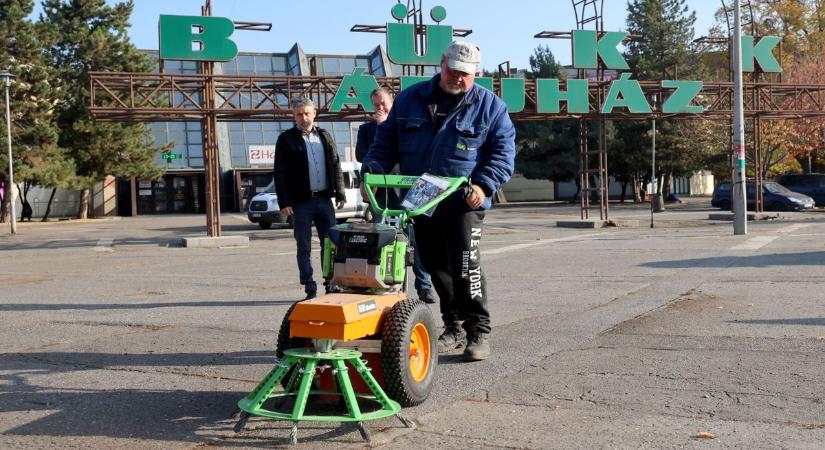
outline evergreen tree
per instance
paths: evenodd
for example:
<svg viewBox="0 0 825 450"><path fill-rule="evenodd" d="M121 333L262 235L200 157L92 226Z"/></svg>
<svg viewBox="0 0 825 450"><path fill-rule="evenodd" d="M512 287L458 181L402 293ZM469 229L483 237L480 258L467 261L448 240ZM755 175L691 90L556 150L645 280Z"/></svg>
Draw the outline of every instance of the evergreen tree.
<svg viewBox="0 0 825 450"><path fill-rule="evenodd" d="M12 153L15 183L24 185L63 186L70 181L74 173L73 167L57 144L58 136L54 113L55 100L60 88L56 82L48 56L44 49L42 30L28 19L34 5L33 0L5 0L0 12L0 40L5 44L0 47L0 69L10 71L14 77L9 88L12 129ZM6 119L4 110L0 128L4 151L0 153L0 175L6 190L0 210L0 221L7 220L12 191L8 179L8 161L6 147Z"/></svg>
<svg viewBox="0 0 825 450"><path fill-rule="evenodd" d="M162 170L154 163L154 156L159 150L153 143L148 129L143 124L110 123L94 122L90 114L90 71L130 72L148 72L153 68L149 58L133 46L127 36L128 21L133 8L133 1L107 6L105 0L44 0L42 21L54 34L50 48L52 59L65 86L58 108L58 122L60 129L60 145L66 148L74 161L83 189L78 217L86 218L90 187L107 175L126 177L136 176L149 178L159 176Z"/></svg>
<svg viewBox="0 0 825 450"><path fill-rule="evenodd" d="M644 36L642 40L628 43L625 58L639 80L657 80L682 78L690 79L688 75L694 66L696 55L693 49L694 31L693 27L696 20L695 12L690 12L684 0L630 0L628 3L627 32Z"/></svg>
<svg viewBox="0 0 825 450"><path fill-rule="evenodd" d="M576 180L579 169L578 138L578 123L572 120L560 121L525 121L516 123L516 144L518 152L516 158L516 170L529 179L542 179L557 182ZM547 46L538 46L529 59L531 69L527 74L527 78L563 78L563 69Z"/></svg>
<svg viewBox="0 0 825 450"><path fill-rule="evenodd" d="M628 0L627 32L643 36L642 40L628 43L625 57L635 76L638 80L693 79L700 74L701 60L693 45L694 34L695 12L690 11L685 0ZM700 168L702 164L701 154L690 138L690 123L662 120L657 122L657 174L660 180L668 180L675 175L687 175L689 171ZM625 158L628 162L623 169L627 175L637 177L639 173L649 173L650 143L650 121L635 124L623 124L617 129L618 144L614 147L617 154L612 155L612 159ZM667 182L664 190L656 190L667 196Z"/></svg>

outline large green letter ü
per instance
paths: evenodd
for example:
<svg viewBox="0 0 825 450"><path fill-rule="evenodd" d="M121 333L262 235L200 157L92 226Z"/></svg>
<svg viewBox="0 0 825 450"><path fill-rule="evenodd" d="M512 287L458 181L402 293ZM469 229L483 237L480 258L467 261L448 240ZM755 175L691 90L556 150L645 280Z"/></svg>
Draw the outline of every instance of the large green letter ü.
<svg viewBox="0 0 825 450"><path fill-rule="evenodd" d="M415 42L416 36L414 24L406 23L387 23L387 56L394 63L402 65L439 65L441 56L451 42L453 31L452 26L446 25L426 25L426 49L420 57L415 50ZM405 5L398 3L393 7L392 12L393 17L399 20L403 19L408 13ZM437 6L430 12L433 18L440 21L446 17L446 12L443 7Z"/></svg>
<svg viewBox="0 0 825 450"><path fill-rule="evenodd" d="M161 15L159 22L160 59L167 59L211 61L229 61L237 55L238 49L235 43L229 38L234 31L234 24L230 19L221 17L187 16ZM193 43L200 43L199 49L193 49Z"/></svg>

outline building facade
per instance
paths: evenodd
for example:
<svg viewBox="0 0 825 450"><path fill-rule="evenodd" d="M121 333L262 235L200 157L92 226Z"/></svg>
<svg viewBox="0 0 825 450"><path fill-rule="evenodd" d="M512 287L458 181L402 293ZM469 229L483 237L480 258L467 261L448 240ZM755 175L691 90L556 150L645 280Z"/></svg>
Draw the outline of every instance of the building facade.
<svg viewBox="0 0 825 450"><path fill-rule="evenodd" d="M157 122L148 124L155 143L160 146L172 145L167 155L158 152L155 162L168 170L160 180L118 180L118 215L180 213L201 213L205 211L205 185L202 128L200 121L185 122ZM263 190L271 180L274 149L279 133L294 126L293 121L251 122L218 122L218 148L221 171L221 210L226 211L245 211L251 197ZM365 68L367 73L380 77L401 73L400 67L391 63L381 45L363 54L346 55L306 54L297 43L285 53L240 53L231 61L215 64L215 75L260 76L322 76L337 77L351 74L355 68ZM319 126L328 130L333 138L342 161L353 160L358 128L362 122L318 122ZM198 62L165 60L156 64L156 71L173 74L198 74ZM256 98L245 92L236 99L241 103L255 102ZM288 107L289 98L277 98L282 106ZM146 51L150 57L157 60L158 51ZM366 113L363 120L371 120Z"/></svg>

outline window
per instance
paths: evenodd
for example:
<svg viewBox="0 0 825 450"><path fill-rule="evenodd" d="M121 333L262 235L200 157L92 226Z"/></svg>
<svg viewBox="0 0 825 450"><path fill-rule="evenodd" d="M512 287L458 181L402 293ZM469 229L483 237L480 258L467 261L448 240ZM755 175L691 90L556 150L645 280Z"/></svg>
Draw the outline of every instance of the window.
<svg viewBox="0 0 825 450"><path fill-rule="evenodd" d="M267 75L272 73L272 61L271 57L267 56L254 56L255 68L255 73L262 75Z"/></svg>

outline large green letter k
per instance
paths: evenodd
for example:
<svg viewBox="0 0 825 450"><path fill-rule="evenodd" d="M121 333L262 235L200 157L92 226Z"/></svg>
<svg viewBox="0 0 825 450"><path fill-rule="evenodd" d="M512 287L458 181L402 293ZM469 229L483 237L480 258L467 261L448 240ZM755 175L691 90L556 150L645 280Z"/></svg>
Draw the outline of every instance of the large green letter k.
<svg viewBox="0 0 825 450"><path fill-rule="evenodd" d="M607 68L614 69L629 69L629 66L617 48L617 46L627 35L627 33L621 32L605 32L599 40L596 30L575 30L572 32L573 52L573 65L577 68L597 68L598 58L600 57Z"/></svg>

